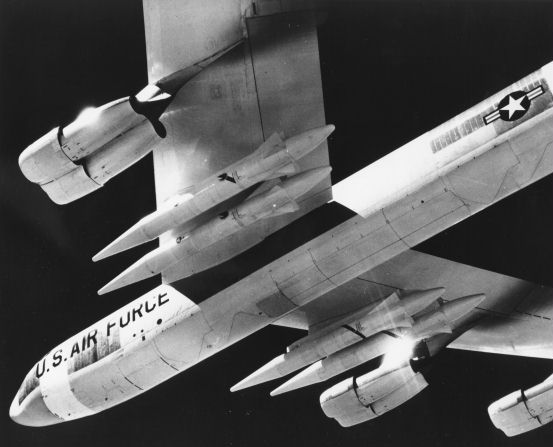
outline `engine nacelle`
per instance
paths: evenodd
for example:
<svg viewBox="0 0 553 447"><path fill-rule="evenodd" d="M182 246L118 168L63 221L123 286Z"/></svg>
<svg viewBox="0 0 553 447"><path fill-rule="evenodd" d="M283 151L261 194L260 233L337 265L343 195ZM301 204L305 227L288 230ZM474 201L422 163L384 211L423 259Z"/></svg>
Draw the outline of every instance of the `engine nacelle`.
<svg viewBox="0 0 553 447"><path fill-rule="evenodd" d="M543 382L525 391L519 390L508 395L491 404L487 410L493 423L497 428L502 430L509 437L524 433L539 427L553 420L553 374Z"/></svg>
<svg viewBox="0 0 553 447"><path fill-rule="evenodd" d="M167 106L172 97L160 91L156 86L149 86L134 97L122 98L97 108L84 110L76 120L67 126L54 129L26 148L19 157L19 164L22 172L29 180L40 185L54 202L61 204L73 201L99 188L110 179L139 160L150 151L158 138L165 136L165 130L159 121L159 117Z"/></svg>
<svg viewBox="0 0 553 447"><path fill-rule="evenodd" d="M428 384L422 374L414 371L410 364L405 364L391 368L381 367L357 378L349 378L337 384L324 392L320 398L320 404L327 417L336 419L341 426L348 427L373 419L395 408L413 397L425 388Z"/></svg>

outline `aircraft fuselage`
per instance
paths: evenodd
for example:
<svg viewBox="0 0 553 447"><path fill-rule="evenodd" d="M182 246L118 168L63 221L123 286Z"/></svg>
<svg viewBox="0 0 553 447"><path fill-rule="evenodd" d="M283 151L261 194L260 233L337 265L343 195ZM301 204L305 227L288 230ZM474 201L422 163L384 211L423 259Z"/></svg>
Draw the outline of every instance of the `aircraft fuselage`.
<svg viewBox="0 0 553 447"><path fill-rule="evenodd" d="M37 426L48 425L89 415L116 405L147 390L363 273L383 263L462 220L547 175L553 171L552 115L553 99L550 88L553 83L553 63L546 66L482 103L399 149L354 175L335 190L335 197L360 214L270 264L198 305L169 286L160 286L56 347L37 363L27 375L10 409L10 416L21 424ZM390 176L389 166L392 160L396 167L396 178ZM349 197L344 191L355 191Z"/></svg>

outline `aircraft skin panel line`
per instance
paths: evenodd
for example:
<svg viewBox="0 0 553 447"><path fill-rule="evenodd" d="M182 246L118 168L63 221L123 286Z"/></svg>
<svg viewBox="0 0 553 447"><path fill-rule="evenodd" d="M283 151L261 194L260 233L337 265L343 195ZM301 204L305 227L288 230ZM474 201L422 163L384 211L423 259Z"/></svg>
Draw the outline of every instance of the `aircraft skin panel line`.
<svg viewBox="0 0 553 447"><path fill-rule="evenodd" d="M365 217L386 206L440 177L454 176L456 168L465 164L472 158L481 156L495 146L508 146L514 138L529 127L533 127L538 115L543 119L552 119L541 115L551 108L552 96L549 86L553 85L553 63L549 63L541 69L517 82L456 117L419 137L333 186L333 199ZM497 107L498 102L512 91L529 89L539 83L547 92L532 101L526 114L516 121L511 122L499 120L489 125L485 125L482 117L489 110ZM513 154L506 153L505 157L517 158L522 155L516 145L510 149ZM389 194L381 194L382 189ZM357 192L364 191L363 195Z"/></svg>

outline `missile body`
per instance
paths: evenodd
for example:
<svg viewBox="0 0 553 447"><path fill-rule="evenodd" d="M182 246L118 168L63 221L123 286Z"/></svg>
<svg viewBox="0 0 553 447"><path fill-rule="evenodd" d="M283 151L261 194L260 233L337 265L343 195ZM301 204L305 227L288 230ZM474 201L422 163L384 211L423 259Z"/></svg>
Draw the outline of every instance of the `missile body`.
<svg viewBox="0 0 553 447"><path fill-rule="evenodd" d="M280 394L313 384L325 381L343 372L358 366L379 356L391 351L398 339L386 333L378 333L364 340L335 353L313 364L271 392L272 396ZM413 344L417 341L437 334L446 332L451 333L451 323L467 314L484 300L485 295L479 294L460 298L445 303L437 310L429 312L416 319L411 329L406 330L404 336L408 337Z"/></svg>
<svg viewBox="0 0 553 447"><path fill-rule="evenodd" d="M235 391L288 375L289 374L356 343L363 337L367 338L384 330L400 327L411 327L413 323L411 316L416 314L423 310L443 295L445 289L440 287L434 289L405 292L400 301L397 293L392 294L377 306L370 309L364 308L337 321L321 332L317 332L302 339L290 346L285 354L280 355L232 387L230 391Z"/></svg>
<svg viewBox="0 0 553 447"><path fill-rule="evenodd" d="M251 155L228 167L224 171L214 174L195 186L192 191L179 195L168 201L166 205L142 219L93 257L94 262L154 239L169 230L185 223L215 206L225 201L257 183L270 179L286 175L292 175L298 172L297 161L316 149L334 130L333 124L322 127L310 130L288 139L283 142L277 134L273 135Z"/></svg>
<svg viewBox="0 0 553 447"><path fill-rule="evenodd" d="M180 236L147 254L123 272L97 292L102 294L150 277L160 273L181 260L194 255L250 225L260 220L299 210L299 206L295 201L321 181L330 173L331 167L323 167L310 170L294 176L265 192L252 196L237 207L219 215L187 234Z"/></svg>

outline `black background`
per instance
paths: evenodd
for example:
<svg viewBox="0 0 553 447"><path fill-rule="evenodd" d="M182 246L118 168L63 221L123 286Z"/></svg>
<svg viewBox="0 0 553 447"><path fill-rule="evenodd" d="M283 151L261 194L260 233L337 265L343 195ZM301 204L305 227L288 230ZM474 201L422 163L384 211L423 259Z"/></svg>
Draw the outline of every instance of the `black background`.
<svg viewBox="0 0 553 447"><path fill-rule="evenodd" d="M155 209L151 157L111 181L104 189L65 207L52 204L40 189L25 180L17 167L17 157L22 149L56 125L72 121L85 106L98 106L116 98L138 92L147 82L141 1L3 1L0 5L0 310L0 444L10 446L77 445L296 446L311 445L550 446L553 439L551 426L509 440L491 425L486 410L489 403L522 386L531 386L551 373L551 361L445 350L437 359L429 377L430 387L411 401L375 421L344 430L323 415L317 399L329 383L274 398L267 396L274 383L231 395L229 387L278 354L301 334L284 328L268 328L135 399L98 415L57 426L35 429L16 425L8 417L9 404L26 372L51 347L155 286L157 279L100 297L94 292L152 245L94 264L89 258L142 216ZM318 31L327 122L338 126L329 143L334 183L531 72L553 59L553 7L551 2L413 2L339 2ZM545 179L422 244L419 248L429 253L552 286L552 176ZM233 262L180 284L191 299L199 299L337 223L350 215L329 205L278 233Z"/></svg>

